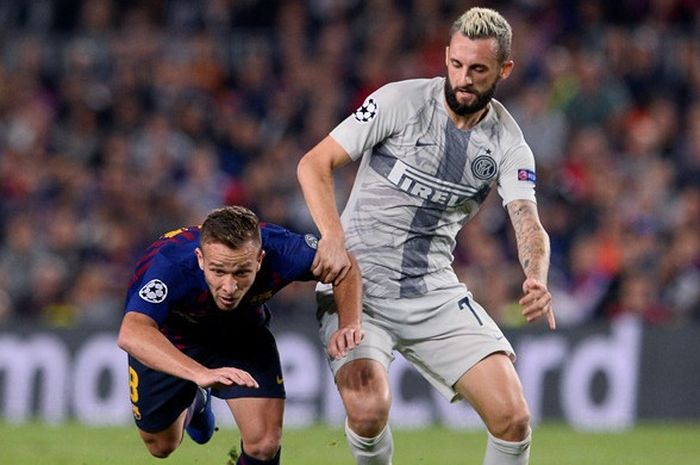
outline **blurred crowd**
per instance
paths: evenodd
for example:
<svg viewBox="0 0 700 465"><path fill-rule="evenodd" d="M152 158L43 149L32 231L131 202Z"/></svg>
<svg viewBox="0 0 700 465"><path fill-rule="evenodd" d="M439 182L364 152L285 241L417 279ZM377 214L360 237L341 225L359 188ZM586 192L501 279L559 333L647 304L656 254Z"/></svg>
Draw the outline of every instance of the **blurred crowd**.
<svg viewBox="0 0 700 465"><path fill-rule="evenodd" d="M49 1L0 1L0 325L9 321L40 322L51 325L116 324L121 317L126 287L134 264L145 247L165 231L200 222L211 208L232 203L248 205L263 219L301 232L314 231L294 174L299 158L382 84L399 79L444 75L444 50L451 21L476 2L440 0L275 0ZM700 315L700 0L517 0L478 2L501 11L513 26L515 69L509 80L501 82L495 96L514 114L537 158L539 211L553 244L550 283L560 326L609 321L630 312L652 325L688 324ZM475 219L464 228L454 254L456 271L478 299L503 326L522 325L516 305L523 277L517 260L511 227L495 193ZM311 287L290 287L283 296L291 312L314 305ZM354 167L347 167L336 178L339 203L343 205L353 179Z"/></svg>

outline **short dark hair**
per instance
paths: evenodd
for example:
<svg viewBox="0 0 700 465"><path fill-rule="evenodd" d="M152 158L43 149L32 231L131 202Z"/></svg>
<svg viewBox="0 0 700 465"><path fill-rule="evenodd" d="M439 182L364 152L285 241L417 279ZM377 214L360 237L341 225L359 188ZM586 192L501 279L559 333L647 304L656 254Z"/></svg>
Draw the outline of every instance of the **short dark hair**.
<svg viewBox="0 0 700 465"><path fill-rule="evenodd" d="M250 210L241 206L228 206L212 210L207 216L200 229L200 245L207 243L219 243L233 249L238 249L246 243L252 240L257 244L261 244L261 237L258 217Z"/></svg>

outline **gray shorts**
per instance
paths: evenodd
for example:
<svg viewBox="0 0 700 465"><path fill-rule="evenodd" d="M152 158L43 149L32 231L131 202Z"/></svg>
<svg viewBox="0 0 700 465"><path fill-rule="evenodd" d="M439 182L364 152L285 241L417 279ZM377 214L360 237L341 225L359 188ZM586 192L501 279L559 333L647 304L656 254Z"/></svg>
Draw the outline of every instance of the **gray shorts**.
<svg viewBox="0 0 700 465"><path fill-rule="evenodd" d="M472 297L464 285L460 284L449 288L431 292L427 295L409 299L382 299L365 297L363 304L362 326L365 335L362 343L345 357L329 362L334 375L344 364L357 359L371 359L380 362L387 370L394 359L394 350L400 352L444 397L452 402L462 399L453 387L463 374L481 360L492 353L503 352L515 361L514 349L487 312ZM325 346L337 326L337 317L333 296L321 292L317 294L321 326L320 335Z"/></svg>

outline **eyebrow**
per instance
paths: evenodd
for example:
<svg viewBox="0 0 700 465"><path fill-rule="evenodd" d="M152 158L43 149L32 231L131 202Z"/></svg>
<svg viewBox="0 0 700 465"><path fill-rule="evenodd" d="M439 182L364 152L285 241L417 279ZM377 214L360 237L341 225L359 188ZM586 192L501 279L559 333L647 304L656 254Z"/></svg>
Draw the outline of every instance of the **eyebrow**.
<svg viewBox="0 0 700 465"><path fill-rule="evenodd" d="M248 268L248 267L252 268L254 264L253 263L252 261L248 261L241 264L233 265L237 269ZM229 267L225 264L220 262L213 261L210 261L209 266L210 267L225 268Z"/></svg>

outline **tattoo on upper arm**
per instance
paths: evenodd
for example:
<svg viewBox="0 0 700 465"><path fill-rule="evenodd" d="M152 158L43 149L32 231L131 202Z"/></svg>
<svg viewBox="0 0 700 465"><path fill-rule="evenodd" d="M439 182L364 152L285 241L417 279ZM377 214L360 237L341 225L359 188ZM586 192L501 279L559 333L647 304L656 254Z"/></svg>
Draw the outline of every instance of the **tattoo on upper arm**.
<svg viewBox="0 0 700 465"><path fill-rule="evenodd" d="M508 203L507 208L515 233L520 261L526 276L546 279L549 262L549 239L538 217L536 206L533 202L522 200L518 200Z"/></svg>

